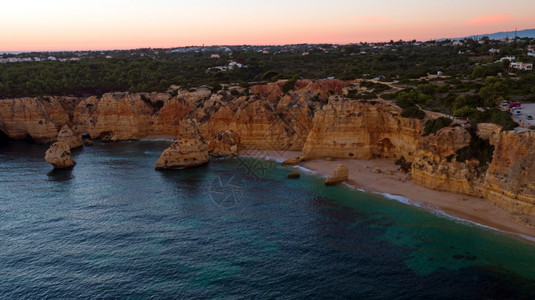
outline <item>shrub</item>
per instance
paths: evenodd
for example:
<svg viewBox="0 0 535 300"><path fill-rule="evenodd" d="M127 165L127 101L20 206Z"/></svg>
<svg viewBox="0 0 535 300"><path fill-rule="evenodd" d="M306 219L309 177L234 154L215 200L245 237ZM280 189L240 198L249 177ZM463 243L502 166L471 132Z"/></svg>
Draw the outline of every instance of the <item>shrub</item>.
<svg viewBox="0 0 535 300"><path fill-rule="evenodd" d="M401 116L405 118L423 119L425 117L425 113L423 111L416 107L412 106L413 107L404 108L401 113Z"/></svg>
<svg viewBox="0 0 535 300"><path fill-rule="evenodd" d="M405 160L404 156L401 157L395 161L395 165L399 165L401 170L405 172L406 173L410 171L412 166L412 163Z"/></svg>
<svg viewBox="0 0 535 300"><path fill-rule="evenodd" d="M442 128L449 126L453 121L450 119L446 117L439 117L439 118L432 120L427 121L425 125L424 132L424 136L426 136L430 134L434 134L440 130Z"/></svg>
<svg viewBox="0 0 535 300"><path fill-rule="evenodd" d="M282 87L282 90L285 95L287 93L294 88L298 78L298 76L296 75L294 76L285 82L284 83Z"/></svg>
<svg viewBox="0 0 535 300"><path fill-rule="evenodd" d="M484 140L471 131L472 137L470 144L456 151L456 160L460 162L465 162L466 160L477 159L479 162L479 167L483 167L492 162L492 158L494 149L494 146L490 144L488 139Z"/></svg>

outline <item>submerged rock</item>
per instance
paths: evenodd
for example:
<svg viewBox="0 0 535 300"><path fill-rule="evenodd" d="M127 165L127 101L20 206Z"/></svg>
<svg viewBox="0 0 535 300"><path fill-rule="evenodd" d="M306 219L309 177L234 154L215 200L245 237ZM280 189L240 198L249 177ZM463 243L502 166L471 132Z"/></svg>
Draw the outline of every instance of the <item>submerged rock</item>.
<svg viewBox="0 0 535 300"><path fill-rule="evenodd" d="M62 169L69 168L75 165L76 163L72 158L71 154L70 147L67 143L61 142L56 142L50 146L50 148L46 151L45 158L45 162L52 164L55 169Z"/></svg>
<svg viewBox="0 0 535 300"><path fill-rule="evenodd" d="M73 149L78 148L83 146L83 143L81 135L76 134L70 129L68 125L64 125L62 129L59 132L57 137L57 141L59 142L63 142L69 145L70 149Z"/></svg>
<svg viewBox="0 0 535 300"><path fill-rule="evenodd" d="M208 147L209 153L215 157L234 157L238 155L238 148L240 141L238 134L232 130L226 130L218 133L209 141Z"/></svg>
<svg viewBox="0 0 535 300"><path fill-rule="evenodd" d="M289 174L288 175L287 177L291 179L296 179L300 177L300 173L299 172L295 172L295 171Z"/></svg>
<svg viewBox="0 0 535 300"><path fill-rule="evenodd" d="M209 159L208 147L200 133L196 122L192 119L188 119L182 128L181 132L175 141L165 150L164 150L159 159L155 164L155 169L166 169L190 167L198 166L207 163Z"/></svg>
<svg viewBox="0 0 535 300"><path fill-rule="evenodd" d="M325 185L333 185L339 183L344 182L348 180L348 167L342 164L339 164L332 172L329 176L325 181Z"/></svg>

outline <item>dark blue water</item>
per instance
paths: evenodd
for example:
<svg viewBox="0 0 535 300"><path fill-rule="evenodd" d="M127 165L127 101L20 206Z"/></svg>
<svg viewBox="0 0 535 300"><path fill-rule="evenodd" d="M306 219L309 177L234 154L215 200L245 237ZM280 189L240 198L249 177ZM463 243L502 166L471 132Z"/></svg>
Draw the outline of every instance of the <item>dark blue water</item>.
<svg viewBox="0 0 535 300"><path fill-rule="evenodd" d="M511 236L454 221L420 209L377 196L341 187L324 187L320 178L304 176L297 180L285 179L290 170L275 163L248 159L216 160L205 166L188 170L156 171L152 166L168 143L139 141L97 145L73 152L77 165L69 171L53 171L43 158L46 147L12 142L0 146L0 299L37 298L303 298L532 298L535 294L535 246Z"/></svg>

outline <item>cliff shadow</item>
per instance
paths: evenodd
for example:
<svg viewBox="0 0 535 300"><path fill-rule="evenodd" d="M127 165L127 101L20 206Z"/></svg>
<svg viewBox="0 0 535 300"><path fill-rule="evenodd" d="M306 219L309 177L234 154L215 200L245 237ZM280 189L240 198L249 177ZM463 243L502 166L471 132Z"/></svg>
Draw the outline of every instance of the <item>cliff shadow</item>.
<svg viewBox="0 0 535 300"><path fill-rule="evenodd" d="M47 173L48 179L50 181L54 181L59 182L68 181L74 178L74 177L73 173L72 175L73 167L66 169L53 169Z"/></svg>
<svg viewBox="0 0 535 300"><path fill-rule="evenodd" d="M9 136L4 132L5 131L0 130L0 145L2 145L7 144L10 140Z"/></svg>

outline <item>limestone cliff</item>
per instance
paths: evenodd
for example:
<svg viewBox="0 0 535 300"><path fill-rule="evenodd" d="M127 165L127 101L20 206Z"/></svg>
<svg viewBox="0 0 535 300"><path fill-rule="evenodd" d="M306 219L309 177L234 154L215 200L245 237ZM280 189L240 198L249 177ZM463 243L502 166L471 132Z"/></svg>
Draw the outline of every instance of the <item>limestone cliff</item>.
<svg viewBox="0 0 535 300"><path fill-rule="evenodd" d="M480 161L472 160L465 162L458 162L455 157L455 151L467 145L470 141L470 135L460 127L454 128L443 128L436 134L421 139L419 146L412 165L411 176L415 182L428 188L477 196L483 198L512 213L535 217L535 149L531 146L535 144L535 132L531 131L517 132L513 131L489 134L491 143L494 147L492 162L487 166L480 166Z"/></svg>
<svg viewBox="0 0 535 300"><path fill-rule="evenodd" d="M75 109L73 120L75 131L90 134L92 138L105 138L110 141L138 139L149 134L153 110L151 105L142 100L143 94L117 93L111 94L105 94L99 99L91 97L81 101Z"/></svg>
<svg viewBox="0 0 535 300"><path fill-rule="evenodd" d="M329 103L316 113L313 120L313 127L310 132L303 148L301 157L306 160L329 157L334 158L357 159L388 158L392 159L400 157L412 158L417 148L422 126L421 121L400 117L401 109L391 102L381 100L371 101L356 101L334 96L329 98Z"/></svg>
<svg viewBox="0 0 535 300"><path fill-rule="evenodd" d="M239 154L239 150L240 138L234 131L230 130L226 130L217 134L211 138L208 144L208 150L211 155L215 157L234 157Z"/></svg>
<svg viewBox="0 0 535 300"><path fill-rule="evenodd" d="M357 83L337 80L298 80L293 89L284 93L283 89L284 81L248 86L227 86L216 92L207 87L186 90L179 89L171 93L109 93L99 97L76 98L70 97L49 97L6 99L0 101L0 136L6 135L12 139L28 139L42 143L50 143L61 137L58 132L65 124L72 128L73 135L88 133L92 138L113 141L136 139L152 135L182 136L185 120L192 119L198 128L197 137L208 142L212 141L212 151L234 156L234 142L237 149L302 150L300 157L295 161L320 158L369 159L379 158L396 159L403 157L412 164L412 177L415 182L430 188L480 196L511 212L535 217L535 154L532 146L535 142L534 131L500 132L499 126L481 123L475 132L483 139L489 139L495 150L490 165L482 166L477 160L457 161L455 152L471 142L471 134L461 126L443 128L435 134L423 136L423 121L400 117L401 109L392 102L381 100L353 100L346 97L350 89L360 88ZM233 140L221 137L222 132L233 132L237 138Z"/></svg>
<svg viewBox="0 0 535 300"><path fill-rule="evenodd" d="M43 97L41 98L28 98L6 99L0 101L0 130L12 139L18 140L27 139L42 143L47 143L55 140L59 129L69 121L68 114L60 103L56 97Z"/></svg>

